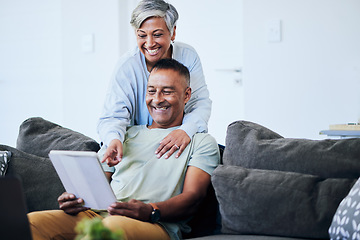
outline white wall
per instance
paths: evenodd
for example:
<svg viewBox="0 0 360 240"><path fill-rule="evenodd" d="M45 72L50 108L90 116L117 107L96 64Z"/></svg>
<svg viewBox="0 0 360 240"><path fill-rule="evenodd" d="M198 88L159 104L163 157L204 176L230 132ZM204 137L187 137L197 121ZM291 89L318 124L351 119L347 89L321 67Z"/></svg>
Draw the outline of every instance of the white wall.
<svg viewBox="0 0 360 240"><path fill-rule="evenodd" d="M327 129L330 124L353 122L357 122L360 116L360 1L354 0L271 0L244 0L244 64L245 114L246 120L257 122L287 137L323 138L319 134L320 130ZM267 33L267 23L273 20L282 20L282 42L268 42Z"/></svg>
<svg viewBox="0 0 360 240"><path fill-rule="evenodd" d="M128 31L129 12L127 0L109 0L105 1L95 0L88 1L84 0L73 1L67 0L48 1L42 0L0 0L0 89L4 91L0 95L1 110L0 117L0 143L15 146L20 124L27 118L39 116L72 129L99 140L96 130L96 126L102 107L107 87L117 59L128 49L129 39L127 32L123 37L122 33ZM94 37L93 50L89 52L83 51L82 37L91 35ZM120 18L126 16L126 21Z"/></svg>
<svg viewBox="0 0 360 240"><path fill-rule="evenodd" d="M63 48L63 76L64 98L64 125L93 138L99 140L96 130L96 125L102 109L105 95L113 69L120 55L125 51L122 47L127 44L126 40L120 37L121 27L119 14L128 9L125 1L109 0L105 1L95 0L90 1L86 0L79 0L75 1L67 0L62 0ZM93 50L89 49L90 51L83 49L84 45L83 38L90 35L93 36Z"/></svg>
<svg viewBox="0 0 360 240"><path fill-rule="evenodd" d="M63 119L62 84L62 73L61 28L62 24L61 19L61 0L55 0L50 1L44 0L34 0L30 1L22 0L0 0L0 144L6 144L11 146L15 146L19 126L27 117L41 116L47 119L61 123Z"/></svg>
<svg viewBox="0 0 360 240"><path fill-rule="evenodd" d="M171 0L171 3L175 6L179 13L175 41L184 42L194 47L198 54L201 60L206 81L212 103L212 109L210 118L208 124L208 131L216 140L220 144L225 144L227 126L234 121L244 118L244 99L241 70L243 65L243 50L242 46L243 32L243 9L241 0L226 0L226 5L224 2L216 0ZM201 11L201 16L199 16L199 9L206 8L206 11ZM230 21L229 16L233 16Z"/></svg>
<svg viewBox="0 0 360 240"><path fill-rule="evenodd" d="M90 136L98 140L96 126L109 80L118 57L135 43L129 24L130 13L138 0L80 0L76 1L64 0L47 1L43 0L0 0L0 105L0 143L15 146L18 128L21 122L29 117L40 116ZM318 131L327 128L329 124L356 121L360 118L360 27L360 2L356 0L244 0L243 10L244 16L240 14L232 17L243 18L244 23L243 78L245 93L245 119L263 124L287 137L296 137L319 138ZM266 33L266 24L273 19L282 21L282 41L278 43L268 43ZM94 34L94 50L91 54L82 52L81 40L83 35ZM197 41L204 43L211 41L206 32ZM233 103L223 105L231 113ZM181 10L181 17L187 17L186 7ZM212 28L213 33L221 34L221 29ZM209 15L198 11L198 18ZM217 44L208 50L220 48ZM215 12L212 17L217 17Z"/></svg>

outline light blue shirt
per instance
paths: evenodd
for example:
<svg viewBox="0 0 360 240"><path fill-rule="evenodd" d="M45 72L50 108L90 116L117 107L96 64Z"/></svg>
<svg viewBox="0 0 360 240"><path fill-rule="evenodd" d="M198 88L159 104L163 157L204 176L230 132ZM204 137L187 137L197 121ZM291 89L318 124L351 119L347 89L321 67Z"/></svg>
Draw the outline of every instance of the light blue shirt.
<svg viewBox="0 0 360 240"><path fill-rule="evenodd" d="M101 140L107 147L113 139L118 139L123 142L127 126L152 124L152 119L147 108L145 101L147 82L150 73L148 72L144 56L137 47L134 50L130 51L122 57L119 61L113 76L107 93L103 110L99 120L97 129ZM176 41L173 45L173 53L172 57L186 66L190 72L190 82L192 90L192 95L190 100L185 107L185 114L182 126L178 128L183 130L188 134L190 138L197 132L207 132L207 126L211 111L211 103L200 60L196 52L191 46Z"/></svg>
<svg viewBox="0 0 360 240"><path fill-rule="evenodd" d="M158 146L160 141L172 131L178 128L160 129L149 129L145 126L133 126L127 130L123 147L124 151L124 155L122 161L114 167L108 167L105 162L103 165L104 171L113 172L111 186L116 196L119 201L128 201L132 199L136 199L147 203L164 201L182 193L185 176L188 166L193 166L207 172L210 176L219 163L220 157L217 142L211 135L204 133L195 134L191 142L185 149L179 158L175 158L175 153L166 160L164 156L158 159L154 153ZM181 235L180 231L189 231L186 221L171 223L161 222L170 235L172 239L178 239ZM98 153L100 155L105 152L105 147Z"/></svg>

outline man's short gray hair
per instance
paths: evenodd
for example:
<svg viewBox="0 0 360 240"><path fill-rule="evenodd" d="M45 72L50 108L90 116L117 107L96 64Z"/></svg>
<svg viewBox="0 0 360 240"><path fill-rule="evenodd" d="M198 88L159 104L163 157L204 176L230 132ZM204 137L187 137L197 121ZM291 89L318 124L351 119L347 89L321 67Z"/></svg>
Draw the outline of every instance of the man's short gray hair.
<svg viewBox="0 0 360 240"><path fill-rule="evenodd" d="M130 24L134 27L135 30L140 28L141 24L147 19L151 17L159 17L163 18L171 35L173 34L173 31L179 16L177 11L174 6L168 3L163 0L141 0L132 13Z"/></svg>

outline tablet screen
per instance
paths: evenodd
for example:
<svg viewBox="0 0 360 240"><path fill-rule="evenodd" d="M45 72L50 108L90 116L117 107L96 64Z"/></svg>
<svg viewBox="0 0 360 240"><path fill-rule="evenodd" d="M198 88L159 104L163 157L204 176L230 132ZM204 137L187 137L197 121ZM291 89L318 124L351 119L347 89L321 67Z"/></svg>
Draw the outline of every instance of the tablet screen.
<svg viewBox="0 0 360 240"><path fill-rule="evenodd" d="M116 198L107 179L97 155L96 152L82 151L71 151L53 150L48 154L67 192L73 194L78 198L84 199L84 206L99 210L106 210L111 203L116 202Z"/></svg>

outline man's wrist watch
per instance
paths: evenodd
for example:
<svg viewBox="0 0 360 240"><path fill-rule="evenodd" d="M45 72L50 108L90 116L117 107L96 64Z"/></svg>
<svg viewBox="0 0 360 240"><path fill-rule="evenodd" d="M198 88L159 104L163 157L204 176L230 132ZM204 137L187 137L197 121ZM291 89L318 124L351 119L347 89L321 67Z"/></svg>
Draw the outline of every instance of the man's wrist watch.
<svg viewBox="0 0 360 240"><path fill-rule="evenodd" d="M150 216L149 222L153 223L157 223L160 219L161 216L160 211L156 204L154 203L149 203L152 207L153 209Z"/></svg>

